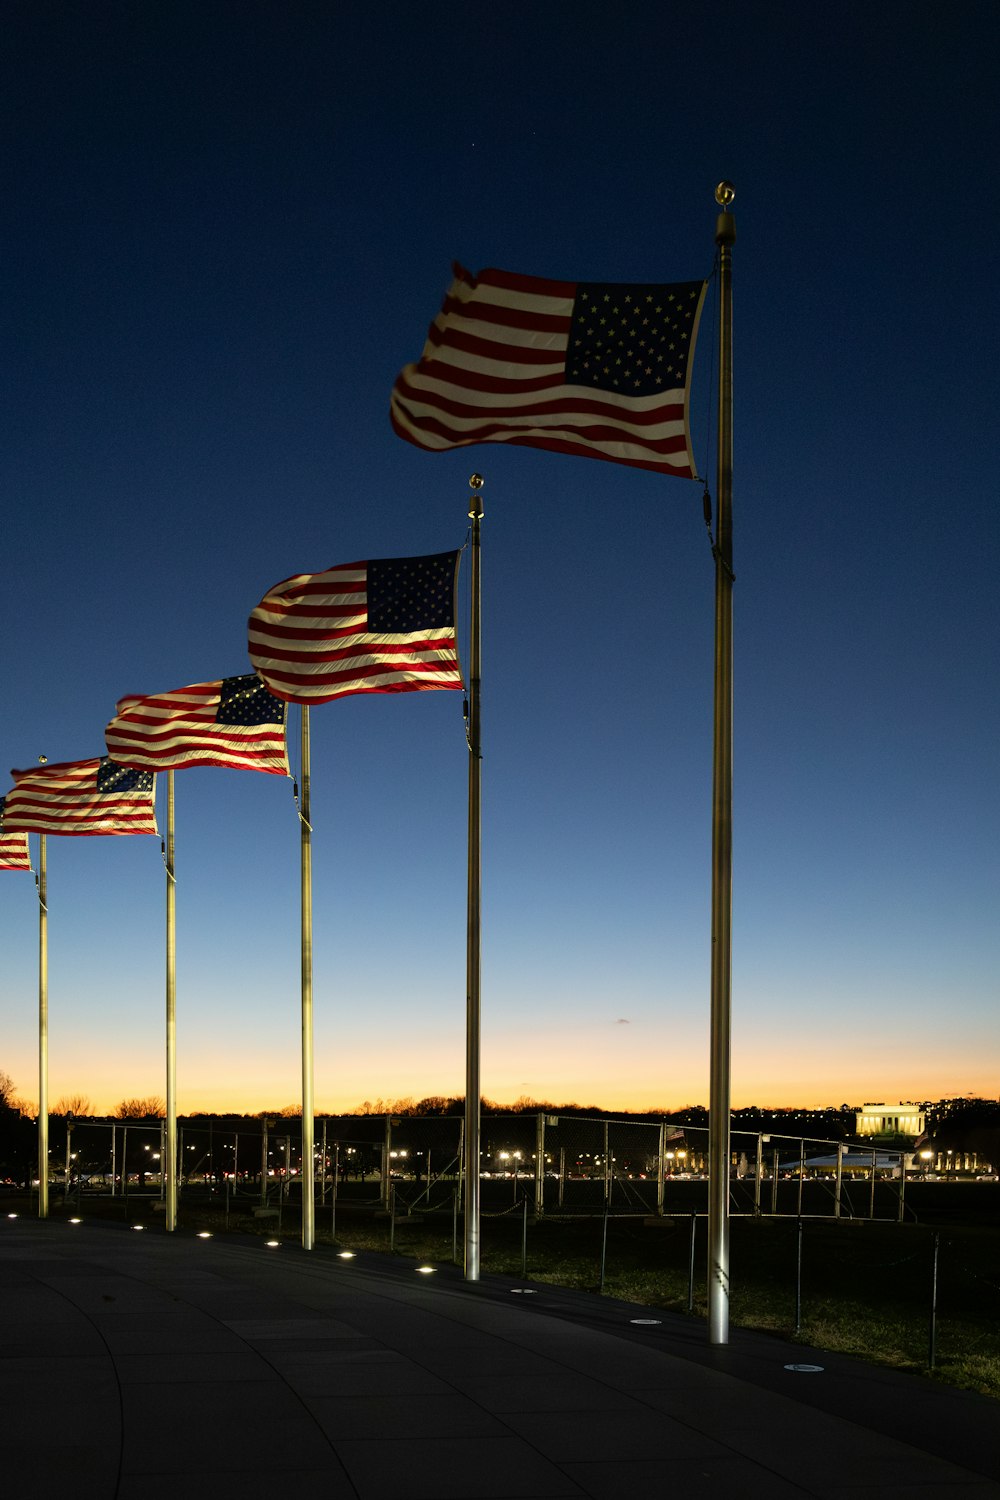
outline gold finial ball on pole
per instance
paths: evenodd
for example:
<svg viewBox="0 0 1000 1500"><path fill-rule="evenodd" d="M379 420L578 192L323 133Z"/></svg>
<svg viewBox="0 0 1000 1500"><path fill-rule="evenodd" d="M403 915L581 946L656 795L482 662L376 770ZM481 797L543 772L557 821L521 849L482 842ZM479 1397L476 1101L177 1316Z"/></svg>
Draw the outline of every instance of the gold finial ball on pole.
<svg viewBox="0 0 1000 1500"><path fill-rule="evenodd" d="M48 759L47 755L41 754L38 757L38 763L43 764L47 763Z"/></svg>
<svg viewBox="0 0 1000 1500"><path fill-rule="evenodd" d="M715 198L717 203L724 209L728 209L734 200L735 196L735 188L733 184L727 180L723 180L717 186L715 190Z"/></svg>
<svg viewBox="0 0 1000 1500"><path fill-rule="evenodd" d="M483 476L474 472L470 477L469 482L471 492L468 515L473 518L480 518L484 515L481 494L484 484Z"/></svg>

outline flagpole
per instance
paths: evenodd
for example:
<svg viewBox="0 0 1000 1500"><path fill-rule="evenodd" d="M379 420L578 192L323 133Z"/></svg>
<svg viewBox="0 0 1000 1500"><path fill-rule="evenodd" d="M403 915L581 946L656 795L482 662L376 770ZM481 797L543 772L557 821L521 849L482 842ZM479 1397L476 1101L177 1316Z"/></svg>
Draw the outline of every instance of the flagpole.
<svg viewBox="0 0 1000 1500"><path fill-rule="evenodd" d="M733 439L732 422L732 247L735 240L735 223L729 209L735 194L731 183L722 182L715 191L719 207L715 237L719 255L720 342L717 468L717 501L713 771L711 997L709 1129L708 1314L710 1344L729 1343L729 1197L732 914L732 773L733 769L732 498Z"/></svg>
<svg viewBox="0 0 1000 1500"><path fill-rule="evenodd" d="M45 1219L48 1215L48 973L46 835L40 833L39 841L38 897L39 901L39 1065L38 1160L39 1185L38 1216Z"/></svg>
<svg viewBox="0 0 1000 1500"><path fill-rule="evenodd" d="M165 858L166 872L166 1123L165 1160L162 1164L166 1185L166 1203L165 1226L167 1231L175 1231L177 1222L177 1179L176 1156L177 1117L176 1102L176 987L175 860L175 803L174 768L167 770L167 825Z"/></svg>
<svg viewBox="0 0 1000 1500"><path fill-rule="evenodd" d="M466 1079L464 1127L465 1210L464 1219L464 1274L467 1282L480 1280L480 1143L481 889L481 755L480 693L481 681L481 610L480 529L483 512L482 497L483 477L474 473L470 478L471 493L468 513L471 520L471 543L470 664L468 706L469 784L468 845Z"/></svg>
<svg viewBox="0 0 1000 1500"><path fill-rule="evenodd" d="M309 706L305 702L301 706L301 792L300 815L301 857L301 1008L302 1056L301 1186L302 1249L314 1249L314 1227L315 1223L313 1139L314 1133L314 1108L312 911L311 788Z"/></svg>

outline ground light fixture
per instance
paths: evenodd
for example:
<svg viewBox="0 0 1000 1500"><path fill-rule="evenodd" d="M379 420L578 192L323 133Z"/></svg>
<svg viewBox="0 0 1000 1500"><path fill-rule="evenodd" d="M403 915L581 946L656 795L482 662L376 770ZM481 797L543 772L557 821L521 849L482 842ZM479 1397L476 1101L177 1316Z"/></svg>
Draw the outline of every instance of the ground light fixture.
<svg viewBox="0 0 1000 1500"><path fill-rule="evenodd" d="M434 1274L435 1268L431 1266L423 1265L416 1268L418 1273L425 1275Z"/></svg>
<svg viewBox="0 0 1000 1500"><path fill-rule="evenodd" d="M19 1216L15 1212L11 1212L7 1214L7 1219L15 1219Z"/></svg>
<svg viewBox="0 0 1000 1500"><path fill-rule="evenodd" d="M82 1219L76 1217L68 1219L68 1223L75 1225L82 1223Z"/></svg>
<svg viewBox="0 0 1000 1500"><path fill-rule="evenodd" d="M198 1238L205 1240L212 1238L212 1232L206 1230L204 1231L199 1231L197 1235Z"/></svg>
<svg viewBox="0 0 1000 1500"><path fill-rule="evenodd" d="M348 1250L338 1252L338 1258L345 1259L350 1259L355 1258L355 1253Z"/></svg>
<svg viewBox="0 0 1000 1500"><path fill-rule="evenodd" d="M266 1241L266 1247L271 1248L275 1248L279 1247L281 1242L278 1240L272 1240L274 1239Z"/></svg>
<svg viewBox="0 0 1000 1500"><path fill-rule="evenodd" d="M663 1323L661 1319L653 1318L633 1318L629 1320L631 1324L639 1326L659 1326Z"/></svg>
<svg viewBox="0 0 1000 1500"><path fill-rule="evenodd" d="M136 1223L131 1226L134 1231L140 1231L144 1230L145 1226L139 1223Z"/></svg>
<svg viewBox="0 0 1000 1500"><path fill-rule="evenodd" d="M537 1294L535 1288L521 1287L515 1287L510 1289L512 1294L531 1295Z"/></svg>

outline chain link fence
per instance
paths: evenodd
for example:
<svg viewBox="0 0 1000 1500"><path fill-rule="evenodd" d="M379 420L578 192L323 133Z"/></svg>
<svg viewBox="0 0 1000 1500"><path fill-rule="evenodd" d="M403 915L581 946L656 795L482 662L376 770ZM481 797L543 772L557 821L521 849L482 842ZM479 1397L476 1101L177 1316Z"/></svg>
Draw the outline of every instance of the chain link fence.
<svg viewBox="0 0 1000 1500"><path fill-rule="evenodd" d="M683 1215L707 1213L708 1130L667 1120L607 1119L567 1114L483 1114L480 1129L481 1207L491 1215L526 1200L533 1215ZM907 1166L916 1177L903 1152L820 1139L732 1131L730 1158L730 1211L735 1215L902 1220L906 1215ZM408 1211L441 1209L462 1198L464 1122L461 1116L346 1116L317 1116L314 1127L314 1182L319 1206L338 1196L389 1209L392 1191ZM179 1121L177 1142L178 1194L257 1203L261 1208L299 1200L301 1189L301 1121L296 1115L223 1120L194 1117ZM50 1134L50 1179L65 1192L163 1195L164 1120L65 1120L62 1144L57 1120Z"/></svg>

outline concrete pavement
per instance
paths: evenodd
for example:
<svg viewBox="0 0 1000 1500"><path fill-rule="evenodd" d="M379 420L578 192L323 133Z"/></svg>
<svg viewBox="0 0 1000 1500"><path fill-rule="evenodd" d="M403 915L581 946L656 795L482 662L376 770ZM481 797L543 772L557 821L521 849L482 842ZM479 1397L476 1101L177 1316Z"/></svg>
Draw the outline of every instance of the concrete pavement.
<svg viewBox="0 0 1000 1500"><path fill-rule="evenodd" d="M1000 1500L1000 1404L916 1378L734 1328L729 1346L710 1348L703 1323L590 1295L489 1277L472 1287L449 1265L421 1275L412 1261L372 1255L341 1259L331 1249L269 1248L262 1240L83 1222L1 1218L0 1225L0 1473L5 1491L20 1500L48 1500L67 1492L77 1500L253 1500L308 1488L330 1500L553 1500L557 1497L636 1500L639 1495L701 1497L929 1500Z"/></svg>

